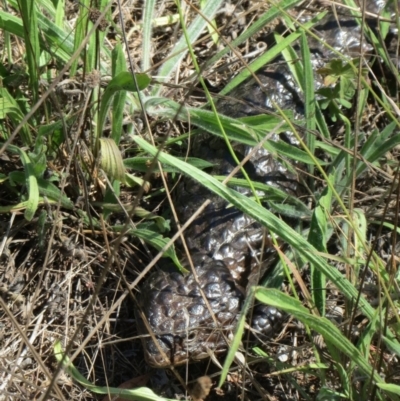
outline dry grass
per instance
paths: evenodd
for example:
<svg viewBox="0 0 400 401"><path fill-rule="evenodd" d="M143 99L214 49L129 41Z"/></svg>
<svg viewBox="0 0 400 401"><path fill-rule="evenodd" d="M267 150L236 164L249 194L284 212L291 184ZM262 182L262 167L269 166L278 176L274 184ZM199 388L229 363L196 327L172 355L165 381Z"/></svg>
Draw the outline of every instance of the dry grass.
<svg viewBox="0 0 400 401"><path fill-rule="evenodd" d="M0 246L0 400L88 400L99 399L63 373L57 376L58 367L53 352L54 342L59 339L81 373L92 383L115 387L134 378L134 386L148 386L167 397L183 397L186 391L179 383L183 381L190 388L198 378L207 375L216 383L221 368L208 361L169 371L153 371L146 367L133 313L137 307L138 287L134 287L158 252L132 236L115 231L114 227L130 220L139 225L143 220L130 212L129 205L139 205L154 214L170 209L164 193L158 193L163 187L163 176L156 174L148 175L150 189L122 187L119 198L126 209L105 218L100 202L104 202L107 185L90 146L92 134L95 130L95 114L98 110L94 91L98 89L96 76L83 75L80 69L74 78L67 74L54 81L55 89L43 103L51 102L54 115L47 116L45 106L39 114L47 124L57 121L60 115L74 116L73 122L62 128L67 139L58 144L51 138L47 144L49 148L55 143L54 157L47 160L46 180L56 177L55 182L72 202L71 209L44 198L32 221L25 220L23 209L0 215L0 231L2 235ZM296 320L290 320L264 347L268 355L263 361L248 355L247 369L232 368L221 395L213 389L208 399L238 399L299 400L314 399L324 383L342 392L340 369L329 365L334 360L321 337L309 332ZM390 186L397 176L398 149L398 145L386 153L387 163L374 166L358 181L353 206L364 210L368 221L397 223L398 207L397 188ZM204 78L213 92L221 90L246 63L258 54L267 36L279 21L275 21L204 71ZM216 23L226 41L230 42L251 26L268 6L257 1L230 3L216 16ZM192 60L188 56L183 59L170 83L163 86L163 96L190 105L199 106L205 103L205 96L195 80ZM132 65L141 65L141 28L142 8L139 2L127 0L121 4ZM398 243L395 230L370 224L368 240L379 242L375 250L387 266L388 273L396 277ZM153 65L150 75L156 71L181 33L176 24L156 27L153 32ZM379 361L391 383L399 383L398 358L376 341L371 346L369 357L372 366ZM346 308L344 297L332 285L327 304L330 310L341 315L338 319L344 328L355 325L361 333L368 323L363 316L342 315ZM148 135L143 117L126 113L123 124L127 132L120 144L121 153L127 157L138 150L130 139L129 130ZM155 139L178 136L186 132L187 124L181 121L167 121L151 117L149 123ZM26 191L0 181L1 206L14 205L20 202ZM200 65L204 64L218 49L207 33L194 46ZM363 130L381 129L387 121L375 117L382 109L375 101L366 107ZM24 167L17 155L7 151L0 154L0 173L7 175L13 171L23 171ZM25 46L22 40L12 36L14 70L24 69ZM372 303L381 297L375 277L368 270L366 279L372 290L367 295ZM22 72L13 94L30 97L28 78ZM176 13L175 3L166 1L159 4L155 18ZM65 17L73 27L77 19L78 9L74 2L67 0ZM299 273L295 287L304 299L299 281L309 286L309 273L303 270ZM104 47L115 48L117 34L108 31ZM112 19L119 29L119 9L113 4ZM344 140L339 131L333 142L339 150ZM36 114L36 123L30 123L36 136L41 125ZM353 378L362 387L364 378L356 371ZM339 248L334 239L329 250L333 255ZM346 265L337 261L336 266L346 275ZM17 135L13 143L21 147L25 146ZM282 373L290 366L295 367L290 375ZM194 18L194 11L187 11L188 21ZM48 88L47 84L40 87L42 95ZM312 364L321 364L322 369L313 369ZM104 86L108 78L102 75L101 82Z"/></svg>

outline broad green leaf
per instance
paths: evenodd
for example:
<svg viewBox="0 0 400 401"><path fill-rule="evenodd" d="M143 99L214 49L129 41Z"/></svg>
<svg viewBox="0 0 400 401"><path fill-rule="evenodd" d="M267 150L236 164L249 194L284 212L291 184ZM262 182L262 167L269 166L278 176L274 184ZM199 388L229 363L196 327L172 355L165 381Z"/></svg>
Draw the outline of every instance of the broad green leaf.
<svg viewBox="0 0 400 401"><path fill-rule="evenodd" d="M10 113L17 113L19 112L19 108L16 107L9 99L1 98L0 99L0 119L4 119Z"/></svg>
<svg viewBox="0 0 400 401"><path fill-rule="evenodd" d="M115 94L113 101L112 114L112 124L111 137L115 142L118 146L120 141L123 130L123 122L124 110L126 98L126 91L122 90ZM114 77L118 76L122 72L126 71L126 64L125 55L121 43L118 42L115 46L112 52L112 76Z"/></svg>
<svg viewBox="0 0 400 401"><path fill-rule="evenodd" d="M111 188L107 187L106 193L104 198L104 202L118 204L117 200L120 195L121 188L121 182L125 184L126 174L123 164L121 153L117 148L120 142L120 139L123 132L123 121L127 92L124 90L119 91L113 96L112 105L111 135L109 139L113 141L116 146L112 146L115 163L115 168L118 170L117 177L112 174L109 176L112 177ZM126 72L126 64L125 55L120 42L118 41L113 50L111 55L112 61L112 78L117 77L122 72ZM103 213L104 218L107 219L110 209L108 208L104 208ZM100 139L101 149L102 151L102 139Z"/></svg>
<svg viewBox="0 0 400 401"><path fill-rule="evenodd" d="M30 221L32 220L37 209L39 204L39 190L36 177L34 173L34 168L29 157L23 150L18 147L13 145L9 145L8 149L14 152L19 154L22 163L24 167L25 179L25 184L27 188L28 194L28 199L24 215L26 220Z"/></svg>
<svg viewBox="0 0 400 401"><path fill-rule="evenodd" d="M146 74L141 73L135 74L136 78L137 86L136 85L134 76L130 72L124 71L114 77L109 83L102 97L99 115L98 130L98 138L100 138L102 133L108 110L110 103L113 97L117 92L122 91L136 92L145 89L149 85L151 80L149 76Z"/></svg>
<svg viewBox="0 0 400 401"><path fill-rule="evenodd" d="M60 189L52 183L42 178L37 177L37 182L39 190L40 195L45 196L49 200L56 202L61 201L61 206L69 210L74 209L74 205L72 201L65 195L61 193ZM24 172L14 171L9 174L10 179L14 182L23 185L24 183Z"/></svg>

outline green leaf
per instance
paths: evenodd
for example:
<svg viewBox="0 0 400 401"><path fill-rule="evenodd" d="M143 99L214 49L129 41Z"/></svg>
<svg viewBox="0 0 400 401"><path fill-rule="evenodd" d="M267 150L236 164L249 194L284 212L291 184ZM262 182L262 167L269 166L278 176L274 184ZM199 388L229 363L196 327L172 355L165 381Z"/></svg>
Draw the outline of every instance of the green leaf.
<svg viewBox="0 0 400 401"><path fill-rule="evenodd" d="M29 84L32 91L33 99L34 104L38 100L39 80L39 68L40 52L39 35L37 13L35 0L26 0L19 2L20 12L22 18L24 31L25 44L26 56L28 65L29 77Z"/></svg>
<svg viewBox="0 0 400 401"><path fill-rule="evenodd" d="M144 191L147 192L151 189L151 186L149 182L143 180L143 178L135 176L136 175L130 174L126 172L125 175L125 185L130 186L128 187L142 186Z"/></svg>
<svg viewBox="0 0 400 401"><path fill-rule="evenodd" d="M332 193L331 186L328 185L324 190L314 210L311 222L310 231L309 230L308 240L318 251L327 253L327 249L326 247L328 239L328 220L331 213ZM325 316L326 296L326 278L322 273L311 264L311 270L312 294L315 305L322 316ZM334 180L334 176L330 174L329 179L333 185Z"/></svg>
<svg viewBox="0 0 400 401"><path fill-rule="evenodd" d="M5 119L8 114L11 113L16 113L20 112L19 108L9 99L3 98L4 97L0 98L0 119ZM2 92L6 89L2 88Z"/></svg>
<svg viewBox="0 0 400 401"><path fill-rule="evenodd" d="M387 383L377 383L377 386L382 389L388 392L398 395L400 395L400 386L395 384Z"/></svg>
<svg viewBox="0 0 400 401"><path fill-rule="evenodd" d="M36 177L34 173L34 167L31 162L28 156L23 150L18 147L13 145L9 145L8 149L14 152L19 154L22 163L24 167L25 179L25 183L27 188L28 194L28 200L26 204L26 209L24 215L26 220L31 221L38 207L39 201L39 190Z"/></svg>
<svg viewBox="0 0 400 401"><path fill-rule="evenodd" d="M90 7L90 0L81 0L79 4L79 12L78 17L76 21L75 28L74 40L73 49L71 54L75 52L81 44L85 37L85 32L87 28L88 24L89 16L88 10ZM71 77L75 75L78 67L79 62L82 61L78 56L73 62L71 66L70 73Z"/></svg>
<svg viewBox="0 0 400 401"><path fill-rule="evenodd" d="M65 7L65 0L60 0L58 1L57 1L54 19L55 21L56 26L57 26L61 28L63 27L65 19L65 11L64 13Z"/></svg>
<svg viewBox="0 0 400 401"><path fill-rule="evenodd" d="M121 135L123 131L123 122L124 110L126 98L126 91L122 90L115 94L113 101L112 114L112 126L111 137L115 142L118 146L120 141ZM119 75L122 72L126 71L126 64L125 55L121 45L118 41L112 52L112 76L115 77Z"/></svg>
<svg viewBox="0 0 400 401"><path fill-rule="evenodd" d="M354 283L358 282L360 268L364 265L365 261L365 255L364 255L366 247L367 223L363 210L355 208L350 221L344 218L341 229L340 240L342 244L342 254L347 257L349 256L354 258L355 262L353 263L351 276Z"/></svg>
<svg viewBox="0 0 400 401"><path fill-rule="evenodd" d="M54 345L54 354L58 362L62 365L66 372L72 376L74 380L89 390L97 394L105 394L117 397L120 397L127 400L146 401L175 401L169 399L157 396L153 391L147 388L143 387L132 390L101 386L97 386L89 382L74 366L69 358L65 354L62 349L60 341L56 341Z"/></svg>
<svg viewBox="0 0 400 401"><path fill-rule="evenodd" d="M274 306L279 309L284 311L322 335L325 341L350 358L367 377L373 377L378 384L384 381L371 365L364 358L357 348L346 338L334 324L324 317L318 317L313 315L297 300L275 289L267 289L263 287L257 287L255 291L255 298L268 305Z"/></svg>
<svg viewBox="0 0 400 401"><path fill-rule="evenodd" d="M16 126L23 120L24 114L16 100L10 94L6 88L0 88L0 119L10 118L14 125ZM33 141L28 124L24 124L21 131L21 135L23 142L25 146L31 145Z"/></svg>
<svg viewBox="0 0 400 401"><path fill-rule="evenodd" d="M151 64L152 51L153 47L152 29L153 25L153 16L157 9L156 4L156 0L147 0L144 2L143 17L142 45L142 52L141 63L142 71L146 71L150 68Z"/></svg>
<svg viewBox="0 0 400 401"><path fill-rule="evenodd" d="M148 157L134 157L130 158L124 159L124 164L126 168L133 169L135 171L148 172L149 168L151 164L151 159ZM185 161L189 164L194 166L200 169L204 169L208 168L213 167L212 163L196 158L189 157L187 158L177 158L180 160ZM162 167L164 172L177 172L180 171L172 166L166 165ZM152 171L155 172L159 172L159 170L156 163Z"/></svg>
<svg viewBox="0 0 400 401"><path fill-rule="evenodd" d="M138 228L136 229L131 229L127 232L130 234L136 236L144 241L148 244L152 246L159 251L163 250L171 239L164 237L160 234L152 230L145 228ZM178 257L176 254L175 249L173 245L164 250L163 257L168 257L172 260L179 270L183 273L189 273L183 266L180 262ZM123 226L113 226L113 228L116 232L120 232L123 228Z"/></svg>
<svg viewBox="0 0 400 401"><path fill-rule="evenodd" d="M113 97L117 92L122 91L136 92L144 89L150 84L151 78L146 74L141 73L135 74L138 86L136 86L135 80L133 75L130 72L124 71L114 77L109 83L102 97L99 115L98 130L98 138L100 138L102 133L108 110L110 103Z"/></svg>
<svg viewBox="0 0 400 401"><path fill-rule="evenodd" d="M49 201L50 200L57 202L60 200L61 206L69 210L74 209L74 205L72 201L65 195L61 193L60 189L50 182L42 178L38 177L37 182L39 190L40 195L47 197ZM10 180L23 186L24 182L24 172L14 171L9 174Z"/></svg>
<svg viewBox="0 0 400 401"><path fill-rule="evenodd" d="M220 121L229 139L235 141L248 145L253 146L257 145L259 140L263 139L267 132L275 128L277 134L288 129L288 125L282 121L281 117L265 115L236 119L219 114ZM187 107L187 108L177 103L165 98L150 98L145 102L145 107L149 114L158 116L161 115L165 118L175 118L176 116L180 119L191 123L217 136L223 138L218 122L213 112ZM314 160L304 151L283 141L276 142L272 140L266 140L263 146L272 154L276 156L282 155L299 162L307 164L314 164ZM327 164L321 160L316 159L321 166ZM287 112L287 116L292 116L292 112Z"/></svg>
<svg viewBox="0 0 400 401"><path fill-rule="evenodd" d="M305 30L301 30L301 54L303 62L303 83L302 81L304 96L304 112L306 124L306 134L305 141L309 150L313 155L315 152L315 144L316 138L313 132L315 131L316 125L316 109L314 68L311 59L310 51ZM314 166L309 164L308 169L310 177L314 176ZM311 191L315 188L312 180L311 185Z"/></svg>
<svg viewBox="0 0 400 401"><path fill-rule="evenodd" d="M249 25L239 37L231 42L229 47L227 46L206 62L204 69L214 64L218 61L226 54L231 52L233 48L238 48L240 44L244 43L251 37L256 35L259 31L263 30L268 23L281 16L282 12L293 7L302 0L282 0L275 3L263 14ZM239 74L240 78L236 80L237 77L233 78L231 82L224 89L220 94L227 94L241 82L248 78L251 74L249 70L256 71L267 64L267 59L262 56L256 59L257 66L251 62L250 68L243 71ZM280 54L278 48L274 55L268 54L268 59L270 60Z"/></svg>
<svg viewBox="0 0 400 401"><path fill-rule="evenodd" d="M52 56L64 63L68 61L73 53L74 49L73 50L74 31L65 31L51 21L43 13L36 13L38 21L38 26L40 30L39 40L41 49L47 51ZM18 18L10 14L0 11L0 28L24 39L24 33L22 21ZM9 2L16 10L19 6L17 0L9 0ZM51 11L52 5L46 9Z"/></svg>
<svg viewBox="0 0 400 401"><path fill-rule="evenodd" d="M229 372L230 367L240 346L244 331L245 327L246 317L247 312L252 304L254 299L254 293L250 292L246 299L236 326L234 336L232 342L230 343L228 353L225 359L218 386L220 388L224 382Z"/></svg>
<svg viewBox="0 0 400 401"><path fill-rule="evenodd" d="M261 191L265 194L263 201L271 208L288 216L306 218L304 219L311 218L312 213L309 208L298 198L289 194L273 185L261 183L256 181L252 181L253 186L256 190ZM230 187L236 187L249 188L248 182L247 180L233 177L229 181L227 185ZM214 176L214 178L222 182L226 179L226 176ZM285 208L286 206L291 208L290 210Z"/></svg>
<svg viewBox="0 0 400 401"><path fill-rule="evenodd" d="M0 206L0 214L3 213L18 212L27 209L29 205L29 201L25 201L10 205L4 206ZM38 200L38 205L49 204L54 204L57 202L55 201L45 201L43 197L39 197Z"/></svg>

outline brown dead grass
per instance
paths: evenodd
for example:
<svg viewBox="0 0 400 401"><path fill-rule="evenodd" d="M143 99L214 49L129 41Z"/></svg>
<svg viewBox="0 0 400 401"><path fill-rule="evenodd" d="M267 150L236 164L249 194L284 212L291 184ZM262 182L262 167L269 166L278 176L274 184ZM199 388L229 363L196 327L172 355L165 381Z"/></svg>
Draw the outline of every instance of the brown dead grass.
<svg viewBox="0 0 400 401"><path fill-rule="evenodd" d="M89 381L100 385L117 386L138 377L142 379L140 385L149 386L170 397L181 396L186 392L178 384L175 374L190 382L208 374L215 384L220 369L205 362L178 369L175 373L150 371L144 362L133 313L136 307L135 296L141 296L137 291L128 289L155 254L128 236L120 238L113 233L112 225L123 222L125 217L122 213L105 222L102 231L91 230L79 217L75 210L58 209L55 205L42 205L48 214L43 228L39 229L38 217L30 222L25 221L22 212L1 215L0 228L3 238L0 247L0 400L24 401L40 399L48 390L57 367L53 354L54 341L58 340L75 355L74 364ZM233 368L222 394L216 395L212 389L211 399L225 400L241 398L244 393L244 399L305 399L305 393L311 400L320 388L319 376L298 372L288 376L275 376L269 365L250 358L246 371ZM60 149L60 158L51 162L51 168L58 174L70 173L65 188L66 194L76 202L76 209L81 208L100 219L99 211L87 206L89 202L102 200L105 184L100 176L94 176L89 186L85 188L79 171L73 162L69 172L64 170L70 158L69 148ZM314 360L312 349L313 338L309 338L296 322L289 322L266 347L273 362L270 366L283 367L275 355L287 355L293 365L305 364ZM226 40L230 41L248 27L261 11L259 1L248 1L232 8L227 4L226 9L218 15L217 24L221 28ZM46 399L90 401L97 398L62 373L53 383ZM128 0L122 4L127 33L134 62L139 63L141 40L137 23L141 17L141 6L139 2ZM194 70L188 57L179 67L177 78L178 86L165 86L165 92L172 98L199 105L205 100L202 95L185 98ZM243 61L231 53L218 65L203 73L213 89L221 89L234 73L243 67ZM79 108L90 93L77 76L67 89L82 91L69 93L62 87L56 96L67 112L83 113L87 110ZM154 72L176 38L175 26L157 28L154 33ZM207 34L195 45L200 61L205 62L216 48ZM254 51L263 39L255 36L239 49L243 56ZM9 154L1 161L1 172L6 173L15 169L16 163ZM135 201L138 191L125 189L121 197L125 204ZM173 2L161 2L159 16L175 12ZM76 158L80 157L90 163L83 140L79 140ZM0 188L1 204L13 201L12 196ZM74 20L76 11L72 2L68 2L70 20ZM156 213L160 203L143 203ZM168 134L169 126L159 128L159 136ZM92 128L91 122L83 117L83 126L88 129ZM156 177L152 180L154 190L160 184ZM74 133L83 127L76 127L72 131L70 147ZM113 13L114 21L118 21L118 9ZM379 216L381 209L374 209L373 214ZM86 199L77 198L79 194L85 194ZM124 149L129 150L129 143L124 143ZM115 41L110 34L111 47ZM266 34L272 27L266 27Z"/></svg>

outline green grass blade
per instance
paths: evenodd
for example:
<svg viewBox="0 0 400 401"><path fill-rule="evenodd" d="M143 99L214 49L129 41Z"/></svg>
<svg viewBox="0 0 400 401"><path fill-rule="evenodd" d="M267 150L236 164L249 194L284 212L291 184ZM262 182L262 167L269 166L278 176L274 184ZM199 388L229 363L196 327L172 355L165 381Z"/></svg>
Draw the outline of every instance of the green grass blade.
<svg viewBox="0 0 400 401"><path fill-rule="evenodd" d="M88 23L89 10L91 1L89 0L81 0L79 4L79 15L76 22L75 29L74 42L73 53L78 49L85 37L85 34ZM75 76L78 66L79 61L80 63L80 58L76 58L73 62L70 69L70 76Z"/></svg>
<svg viewBox="0 0 400 401"><path fill-rule="evenodd" d="M134 169L134 171L147 172L149 171L149 163L151 160L147 157L143 157L137 156L139 157L127 158L123 160L124 164L126 168ZM189 164L194 166L200 169L204 169L212 167L214 165L211 163L198 158L194 158L188 157L190 158L179 158L180 160L185 161ZM172 166L165 165L163 167L163 171L172 173L180 171ZM154 172L159 172L158 166L154 166L152 170Z"/></svg>
<svg viewBox="0 0 400 401"><path fill-rule="evenodd" d="M377 386L382 389L388 392L396 395L400 395L400 386L395 384L385 383L377 383Z"/></svg>
<svg viewBox="0 0 400 401"><path fill-rule="evenodd" d="M40 6L46 10L45 14L38 12L37 14L38 26L40 31L39 38L40 48L48 52L53 57L64 63L68 61L73 53L73 45L74 33L65 22L64 13L65 4L62 4L64 0L58 2L57 10L55 10L51 1L42 1ZM22 21L18 19L14 20L12 16L1 15L0 11L0 25L5 25L4 29L11 31L22 38L24 37L22 26ZM17 4L16 0L11 0L10 2L15 8ZM49 15L54 18L55 22L52 22L47 16ZM5 23L6 18L9 20ZM20 26L21 30L17 27Z"/></svg>
<svg viewBox="0 0 400 401"><path fill-rule="evenodd" d="M150 77L146 74L142 73L136 74L136 80L138 84L138 89L132 74L127 71L121 72L110 81L106 89L103 94L101 101L99 116L97 135L99 139L102 134L104 125L107 115L110 103L112 99L117 92L124 91L136 92L145 89L150 83Z"/></svg>
<svg viewBox="0 0 400 401"><path fill-rule="evenodd" d="M265 193L264 202L268 204L269 208L285 215L295 216L306 220L311 218L311 210L298 198L289 194L286 192L272 185L257 182L253 182L253 185L256 190L261 191ZM232 177L227 185L231 187L238 187L249 188L247 180ZM285 213L285 207L292 207L295 213ZM223 176L213 176L220 181L222 181L227 177Z"/></svg>
<svg viewBox="0 0 400 401"><path fill-rule="evenodd" d="M236 119L219 114L219 119L229 140L239 142L247 145L254 146L265 136L265 132L276 129L276 133L282 132L288 129L288 125L282 122L281 118L277 116L265 115ZM150 98L146 103L146 109L149 114L173 118L178 115L181 120L189 122L213 134L223 138L219 124L213 112L205 110L187 107L183 107L177 103L165 98ZM315 163L304 151L283 141L276 142L271 140L264 141L264 148L268 150L273 154L277 156L282 155L294 160L299 161L306 164ZM321 165L326 164L321 160L315 159ZM287 115L291 118L291 113L288 111Z"/></svg>
<svg viewBox="0 0 400 401"><path fill-rule="evenodd" d="M123 120L126 97L126 91L122 90L115 94L113 101L112 114L112 128L111 137L118 146L120 141L123 130ZM126 62L124 53L122 48L121 43L118 42L112 52L112 78L116 77L120 73L126 71Z"/></svg>
<svg viewBox="0 0 400 401"><path fill-rule="evenodd" d="M32 220L37 209L39 204L39 190L36 178L34 174L34 168L28 155L21 149L13 145L9 145L8 149L14 152L19 154L22 163L24 167L25 178L25 182L28 193L28 200L26 205L26 209L24 215L27 222Z"/></svg>
<svg viewBox="0 0 400 401"><path fill-rule="evenodd" d="M146 0L145 3L143 13L143 24L142 41L143 39L142 48L142 71L146 71L150 68L151 64L151 52L153 44L152 39L152 32L154 13L156 9L156 0Z"/></svg>
<svg viewBox="0 0 400 401"><path fill-rule="evenodd" d="M61 28L63 28L64 24L65 14L64 9L65 11L65 0L58 0L56 4L55 17L55 25Z"/></svg>
<svg viewBox="0 0 400 401"><path fill-rule="evenodd" d="M266 13L262 15L247 28L238 38L234 40L230 43L230 47L227 46L221 51L214 56L206 63L206 67L211 65L220 60L223 56L232 51L231 48L236 48L247 40L261 30L265 28L265 26L276 18L280 17L282 10L287 10L293 7L302 0L281 0L281 1L273 5Z"/></svg>
<svg viewBox="0 0 400 401"><path fill-rule="evenodd" d="M312 154L315 154L315 141L316 139L314 133L316 126L316 118L315 106L316 104L314 80L315 82L313 67L311 60L311 56L306 34L304 30L301 30L301 36L300 40L301 48L301 53L303 64L303 80L304 106L304 110L306 129L305 143ZM311 178L314 174L314 165L308 165L308 170ZM313 192L314 190L314 184L311 179L310 187Z"/></svg>
<svg viewBox="0 0 400 401"><path fill-rule="evenodd" d="M332 194L331 187L327 186L321 196L316 207L315 208L312 217L308 240L319 252L327 252L326 246L328 239L328 221L332 200ZM325 316L326 300L326 278L322 273L311 264L311 285L313 301L321 316ZM333 182L334 177L330 176L329 179Z"/></svg>
<svg viewBox="0 0 400 401"><path fill-rule="evenodd" d="M383 379L379 375L358 350L340 331L334 324L324 317L318 317L311 314L308 309L301 305L299 301L275 289L267 289L263 287L257 287L255 293L256 299L264 303L275 307L284 311L299 320L306 325L322 335L325 341L350 358L360 369L367 377L373 377L377 383L383 383Z"/></svg>
<svg viewBox="0 0 400 401"><path fill-rule="evenodd" d="M16 127L24 118L24 114L19 105L17 101L11 95L6 88L0 88L0 119L9 118ZM21 135L22 143L27 146L31 145L33 141L28 124L24 124L21 130Z"/></svg>
<svg viewBox="0 0 400 401"><path fill-rule="evenodd" d="M66 31L62 29L56 25L42 14L37 15L38 18L40 31L44 38L40 35L40 40L41 48L49 53L60 61L65 63L70 60L74 50L73 46L74 36L73 32Z"/></svg>
<svg viewBox="0 0 400 401"><path fill-rule="evenodd" d="M170 238L164 237L158 232L145 226L143 229L144 224L129 230L128 231L130 234L137 237L141 239L159 251L165 248L165 247L170 240ZM168 249L164 251L163 257L167 257L171 259L179 270L183 273L188 273L187 269L184 268L180 262L173 245L171 245ZM125 227L121 225L115 225L111 228L116 232L121 232ZM159 227L160 221L156 222L158 229ZM140 209L138 209L138 215L140 215Z"/></svg>
<svg viewBox="0 0 400 401"><path fill-rule="evenodd" d="M6 206L0 206L0 214L10 213L15 212L20 212L24 210L26 210L29 205L29 201L22 201L24 202L19 202L19 203ZM38 200L38 205L51 204L55 204L58 202L54 201L45 201L43 197L39 197Z"/></svg>
<svg viewBox="0 0 400 401"><path fill-rule="evenodd" d="M367 140L361 149L360 153L366 161L372 164L377 162L381 159L385 157L386 153L390 151L400 144L400 135L394 130L397 125L397 123L393 121L385 129L380 132L375 130ZM345 159L350 157L348 152L342 151L338 155L332 164L331 169L340 167L340 165ZM358 160L355 174L357 178L369 168L370 168L369 164L362 160ZM336 184L339 190L345 190L348 188L351 178L351 174L350 176L346 176ZM351 140L349 150L353 145L353 140ZM351 164L352 159L350 158L347 163Z"/></svg>
<svg viewBox="0 0 400 401"><path fill-rule="evenodd" d="M282 48L282 52L281 53L286 62L288 69L290 70L293 77L301 91L304 93L304 77L303 60L299 59L299 55L293 48L290 43ZM278 33L274 33L274 37L277 45L282 46L282 42L286 39ZM303 30L299 30L294 37L302 37L303 33Z"/></svg>
<svg viewBox="0 0 400 401"><path fill-rule="evenodd" d="M38 19L39 27L41 31L40 42L41 48L47 51L59 60L65 63L69 60L73 52L73 44L71 34L65 32L55 25L44 16L39 14L37 15ZM0 10L0 29L24 39L24 33L23 24L21 19L10 14Z"/></svg>
<svg viewBox="0 0 400 401"><path fill-rule="evenodd" d="M254 297L254 291L252 290L247 297L238 320L232 342L229 344L229 348L228 353L225 359L223 367L218 385L219 388L223 385L229 372L230 367L233 362L235 358L236 353L240 346L244 331L245 327L246 317L247 312L253 303Z"/></svg>
<svg viewBox="0 0 400 401"><path fill-rule="evenodd" d="M223 0L209 0L202 10L202 15L198 15L187 30L190 43L194 43L198 37L202 34L208 23L205 18L209 21L213 18L220 7L223 3ZM171 51L166 60L162 65L157 74L159 80L163 82L167 82L170 76L175 70L188 51L185 37L182 35ZM154 86L153 94L159 93L161 89L161 86Z"/></svg>
<svg viewBox="0 0 400 401"><path fill-rule="evenodd" d="M0 11L0 29L1 29L8 32L21 38L24 38L24 31L22 21L21 19L17 17L5 12L1 10Z"/></svg>
<svg viewBox="0 0 400 401"><path fill-rule="evenodd" d="M245 69L229 82L220 93L220 95L225 95L244 81L251 75L250 71L254 72L262 68L271 61L282 53L283 50L297 40L302 35L300 30L289 35L266 52L262 56L258 57L254 62L249 63L249 68ZM319 14L304 25L304 27L309 28L313 26L325 16L327 12L324 12Z"/></svg>
<svg viewBox="0 0 400 401"><path fill-rule="evenodd" d="M34 103L38 100L39 88L39 66L40 52L39 35L37 13L35 4L35 0L23 0L19 2L20 7L20 11L23 23L26 55L29 74L29 83L33 98Z"/></svg>
<svg viewBox="0 0 400 401"><path fill-rule="evenodd" d="M170 240L170 238L165 237L153 231L146 229L142 229L133 229L129 230L129 233L143 240L147 243L152 246L159 251L163 249L167 244ZM188 273L187 269L184 268L180 262L173 245L172 245L164 252L163 256L171 259L174 263L177 268L183 273Z"/></svg>
<svg viewBox="0 0 400 401"><path fill-rule="evenodd" d="M374 48L378 53L379 57L381 57L387 66L393 65L393 63L389 60L388 55L385 50L384 37L380 38L381 40L376 36L372 28L366 23L363 27L363 32L366 36L369 41L374 47ZM349 12L355 17L355 21L361 25L362 21L362 16L359 10L359 5L353 0L344 0L344 3L349 6ZM397 74L397 68L396 71Z"/></svg>
<svg viewBox="0 0 400 401"><path fill-rule="evenodd" d="M58 363L62 364L63 368L73 377L75 381L96 394L103 394L122 398L126 400L147 401L175 401L158 396L151 390L144 387L131 390L110 387L98 386L91 383L78 371L70 360L62 350L61 344L58 340L54 345L54 354Z"/></svg>

